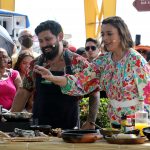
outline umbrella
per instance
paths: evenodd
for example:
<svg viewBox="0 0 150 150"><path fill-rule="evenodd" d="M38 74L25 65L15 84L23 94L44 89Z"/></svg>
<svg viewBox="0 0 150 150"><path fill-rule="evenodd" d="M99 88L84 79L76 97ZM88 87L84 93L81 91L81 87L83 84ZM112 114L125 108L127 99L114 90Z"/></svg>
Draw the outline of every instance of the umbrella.
<svg viewBox="0 0 150 150"><path fill-rule="evenodd" d="M13 54L14 44L14 43L12 39L7 31L4 27L0 25L0 48L3 48L7 50L9 56L11 56Z"/></svg>

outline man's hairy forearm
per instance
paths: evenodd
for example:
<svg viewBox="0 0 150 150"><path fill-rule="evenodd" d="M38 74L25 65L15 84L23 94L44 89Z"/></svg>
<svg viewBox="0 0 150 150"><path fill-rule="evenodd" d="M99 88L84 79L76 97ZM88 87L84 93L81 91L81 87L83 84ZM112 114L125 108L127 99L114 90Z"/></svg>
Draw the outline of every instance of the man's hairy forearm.
<svg viewBox="0 0 150 150"><path fill-rule="evenodd" d="M91 122L95 122L96 120L97 115L100 101L100 92L97 92L90 94L89 99L89 113L87 119L87 121Z"/></svg>

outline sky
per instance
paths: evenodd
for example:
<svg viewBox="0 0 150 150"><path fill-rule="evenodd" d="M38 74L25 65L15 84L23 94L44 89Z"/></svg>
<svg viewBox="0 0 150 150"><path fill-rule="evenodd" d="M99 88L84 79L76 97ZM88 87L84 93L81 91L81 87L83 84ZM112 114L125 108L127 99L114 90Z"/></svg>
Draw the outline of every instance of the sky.
<svg viewBox="0 0 150 150"><path fill-rule="evenodd" d="M84 6L84 0L29 0L31 1L23 0L14 0L16 1L15 10L16 12L21 13L28 15L31 25L30 27L33 31L37 25L41 22L49 19L52 20L58 21L62 26L65 34L70 34L73 36L72 37L69 41L70 43L78 48L79 47L84 46L85 40L86 39L85 34L85 27ZM146 45L150 45L150 40L149 42L150 36L150 24L148 20L150 16L150 11L146 12L138 12L134 7L132 4L134 0L117 0L116 11L116 15L120 16L126 23L127 24L132 35L133 40L135 41L135 35L140 33L141 37L141 44ZM98 4L100 5L102 0L98 0Z"/></svg>
<svg viewBox="0 0 150 150"><path fill-rule="evenodd" d="M49 19L57 21L62 25L64 33L67 34L72 34L72 38L70 42L70 39L69 42L73 45L77 45L76 47L84 46L85 38L85 26L84 21L85 23L84 14L84 0L30 0L30 2L27 2L27 0L16 0L16 9L15 7L16 12L27 14L29 17L30 22L31 24L31 28L33 29L41 22Z"/></svg>
<svg viewBox="0 0 150 150"><path fill-rule="evenodd" d="M135 42L135 35L137 34L141 35L141 44L146 45L150 45L150 20L149 22L150 15L150 11L140 12L137 11L133 5L133 2L136 0L117 0L117 4L116 15L117 15L123 18L126 23L127 24L132 36L132 37Z"/></svg>

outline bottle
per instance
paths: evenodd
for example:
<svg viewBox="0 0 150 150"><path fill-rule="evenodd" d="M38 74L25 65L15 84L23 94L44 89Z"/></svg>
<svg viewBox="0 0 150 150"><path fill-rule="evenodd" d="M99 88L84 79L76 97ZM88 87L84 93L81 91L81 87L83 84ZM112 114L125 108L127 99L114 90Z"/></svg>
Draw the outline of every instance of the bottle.
<svg viewBox="0 0 150 150"><path fill-rule="evenodd" d="M124 133L135 129L134 128L132 121L133 117L132 115L128 115L122 114L121 120L122 132L124 132Z"/></svg>
<svg viewBox="0 0 150 150"><path fill-rule="evenodd" d="M139 111L135 112L135 129L139 129L140 131L140 135L143 136L144 136L142 129L148 126L148 111L147 113L144 109L144 102L143 101L139 101L140 105Z"/></svg>
<svg viewBox="0 0 150 150"><path fill-rule="evenodd" d="M129 118L127 115L127 119L125 128L125 132L131 131L134 130L134 127L132 123L132 118Z"/></svg>
<svg viewBox="0 0 150 150"><path fill-rule="evenodd" d="M121 117L121 131L124 132L125 132L125 127L127 123L127 116L124 114L122 114Z"/></svg>

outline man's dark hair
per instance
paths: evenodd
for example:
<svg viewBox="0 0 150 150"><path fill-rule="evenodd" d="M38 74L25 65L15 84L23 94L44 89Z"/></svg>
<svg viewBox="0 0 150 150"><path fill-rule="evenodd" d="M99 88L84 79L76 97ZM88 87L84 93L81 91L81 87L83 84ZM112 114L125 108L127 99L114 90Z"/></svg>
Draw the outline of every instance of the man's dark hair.
<svg viewBox="0 0 150 150"><path fill-rule="evenodd" d="M88 42L92 42L95 43L95 44L99 49L100 43L97 39L91 38L87 38L85 44Z"/></svg>
<svg viewBox="0 0 150 150"><path fill-rule="evenodd" d="M59 33L62 32L63 32L61 25L57 22L52 20L49 20L42 22L35 28L35 32L37 36L40 32L44 31L49 30L53 35L58 36Z"/></svg>

